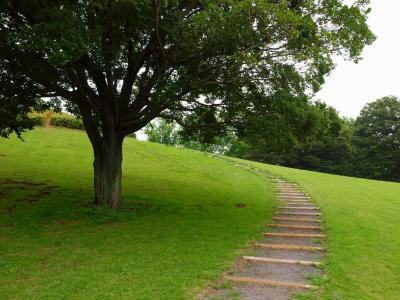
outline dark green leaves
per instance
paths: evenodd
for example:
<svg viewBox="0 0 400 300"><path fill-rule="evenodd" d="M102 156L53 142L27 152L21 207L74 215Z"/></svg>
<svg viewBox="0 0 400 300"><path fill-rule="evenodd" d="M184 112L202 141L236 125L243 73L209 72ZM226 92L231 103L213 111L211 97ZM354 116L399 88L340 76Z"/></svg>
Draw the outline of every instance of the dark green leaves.
<svg viewBox="0 0 400 300"><path fill-rule="evenodd" d="M393 96L388 97L384 97L366 105L361 112L355 123L355 128L353 138L353 142L357 151L356 170L356 174L363 177L400 181L400 103L399 99Z"/></svg>
<svg viewBox="0 0 400 300"><path fill-rule="evenodd" d="M5 63L1 64L2 97L7 101L6 95L12 94L21 101L50 96L62 99L89 123L112 128L123 136L141 128L154 118L166 113L171 117L190 120L202 120L205 111L213 114L214 120L236 120L248 114L263 116L263 107L256 102L269 101L279 93L301 98L319 89L326 75L334 67L330 56L338 54L357 61L363 48L375 39L366 24L368 1L359 1L348 7L338 0L277 1L273 0L192 0L188 1L146 0L93 0L89 1L33 0L12 1L6 0L0 5L0 54ZM31 88L12 93L7 89L16 90L6 82L16 82L18 78L30 84ZM216 128L220 133L225 127L220 124ZM289 115L291 109L298 109L292 106L286 110ZM195 130L195 121L189 125Z"/></svg>

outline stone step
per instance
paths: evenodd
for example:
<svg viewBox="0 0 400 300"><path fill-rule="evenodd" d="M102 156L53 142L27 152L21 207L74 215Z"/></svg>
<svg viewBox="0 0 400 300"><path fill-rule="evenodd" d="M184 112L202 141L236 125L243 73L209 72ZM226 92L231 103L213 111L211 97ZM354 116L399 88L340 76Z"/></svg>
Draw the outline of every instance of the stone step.
<svg viewBox="0 0 400 300"><path fill-rule="evenodd" d="M280 209L287 209L302 210L318 210L320 209L316 207L312 207L296 206L283 206L285 207L280 207Z"/></svg>
<svg viewBox="0 0 400 300"><path fill-rule="evenodd" d="M281 198L291 198L298 199L294 197L304 197L304 199L309 199L311 198L306 195L305 195L302 193L290 194L286 194L287 193L283 194L279 194L277 195Z"/></svg>
<svg viewBox="0 0 400 300"><path fill-rule="evenodd" d="M279 217L275 217L272 219L279 221L285 221L302 222L319 223L323 221L318 219L313 219L297 218L291 218Z"/></svg>
<svg viewBox="0 0 400 300"><path fill-rule="evenodd" d="M279 195L278 198L281 199L287 199L302 200L308 200L311 198L307 196L293 196L283 195Z"/></svg>
<svg viewBox="0 0 400 300"><path fill-rule="evenodd" d="M293 191L302 192L299 186L295 185L297 186L290 185L290 186L281 185L277 185L275 188L279 191L289 190Z"/></svg>
<svg viewBox="0 0 400 300"><path fill-rule="evenodd" d="M280 201L285 203L290 202L295 202L302 203L307 202L308 204L311 200L311 198L302 198L286 197L278 197L278 201L279 199Z"/></svg>
<svg viewBox="0 0 400 300"><path fill-rule="evenodd" d="M301 216L321 216L321 213L304 213L288 212L279 212L279 215L284 215Z"/></svg>
<svg viewBox="0 0 400 300"><path fill-rule="evenodd" d="M300 190L300 187L298 185L294 185L290 184L291 185L283 184L279 184L275 186L275 188L280 189L296 189Z"/></svg>
<svg viewBox="0 0 400 300"><path fill-rule="evenodd" d="M310 261L298 260L280 259L264 257L247 256L243 256L243 259L254 262L271 263L276 263L291 264L295 264L309 266L320 266L321 264L321 262Z"/></svg>
<svg viewBox="0 0 400 300"><path fill-rule="evenodd" d="M261 248L270 249L290 250L294 250L313 251L322 251L325 249L324 248L316 246L293 245L287 244L271 244L257 243L254 245Z"/></svg>
<svg viewBox="0 0 400 300"><path fill-rule="evenodd" d="M278 185L276 186L277 190L281 191L286 190L295 190L301 192L301 190L299 186L297 185Z"/></svg>
<svg viewBox="0 0 400 300"><path fill-rule="evenodd" d="M276 287L281 287L299 289L318 289L318 287L313 285L306 284L293 282L289 282L276 280L265 278L246 277L236 276L224 276L225 279L234 282L246 284L251 284Z"/></svg>
<svg viewBox="0 0 400 300"><path fill-rule="evenodd" d="M281 203L285 203L283 204L290 206L296 205L294 206L298 205L301 206L299 205L311 206L309 205L313 205L315 204L309 201L299 202L288 202L284 201Z"/></svg>
<svg viewBox="0 0 400 300"><path fill-rule="evenodd" d="M268 226L273 227L283 228L296 229L303 229L318 230L322 230L322 227L318 226L306 226L298 225L280 224L268 224Z"/></svg>
<svg viewBox="0 0 400 300"><path fill-rule="evenodd" d="M279 183L280 184L276 184L275 187L279 189L280 188L300 188L299 185L295 184L291 184Z"/></svg>
<svg viewBox="0 0 400 300"><path fill-rule="evenodd" d="M304 192L300 191L287 191L279 190L277 193L277 194L282 195L286 195L301 196L307 196Z"/></svg>
<svg viewBox="0 0 400 300"><path fill-rule="evenodd" d="M327 237L323 234L303 233L296 233L278 232L268 232L263 234L266 236L273 237L281 237L300 238L323 238Z"/></svg>
<svg viewBox="0 0 400 300"><path fill-rule="evenodd" d="M310 199L299 200L293 199L288 199L280 202L287 203L295 203L299 204L304 203L311 203Z"/></svg>

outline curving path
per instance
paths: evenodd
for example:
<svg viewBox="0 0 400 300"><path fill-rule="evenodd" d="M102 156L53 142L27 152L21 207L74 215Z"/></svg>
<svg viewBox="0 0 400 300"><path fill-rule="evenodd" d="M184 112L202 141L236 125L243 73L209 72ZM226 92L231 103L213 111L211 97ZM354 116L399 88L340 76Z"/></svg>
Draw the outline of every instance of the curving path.
<svg viewBox="0 0 400 300"><path fill-rule="evenodd" d="M324 275L320 267L324 254L324 249L321 242L325 237L321 224L321 214L318 207L312 202L309 196L302 192L298 185L272 176L276 187L281 206L274 218L274 222L268 225L268 229L264 234L264 238L256 242L251 256L244 256L239 259L234 269L223 277L234 284L234 292L228 288L214 290L204 299L240 299L263 300L271 299L275 300L286 299L292 299L295 294L304 293L310 290L319 290L318 286L312 284L312 282L320 282Z"/></svg>

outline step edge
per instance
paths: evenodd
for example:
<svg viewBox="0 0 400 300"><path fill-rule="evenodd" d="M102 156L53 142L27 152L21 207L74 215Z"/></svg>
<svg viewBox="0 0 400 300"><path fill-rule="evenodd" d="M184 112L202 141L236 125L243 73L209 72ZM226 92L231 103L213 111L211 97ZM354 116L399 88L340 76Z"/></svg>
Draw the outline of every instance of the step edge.
<svg viewBox="0 0 400 300"><path fill-rule="evenodd" d="M246 277L240 276L232 276L226 275L223 277L227 280L240 283L246 283L251 284L251 283L259 285L269 286L282 287L300 289L317 289L320 287L316 286L307 284L293 282L276 280L272 279L264 278Z"/></svg>

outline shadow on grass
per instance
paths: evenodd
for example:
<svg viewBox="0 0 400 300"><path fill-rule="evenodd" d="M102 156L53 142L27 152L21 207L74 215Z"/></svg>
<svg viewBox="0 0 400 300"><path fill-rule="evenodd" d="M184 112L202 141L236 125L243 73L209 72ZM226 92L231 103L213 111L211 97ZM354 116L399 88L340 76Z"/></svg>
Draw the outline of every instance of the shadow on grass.
<svg viewBox="0 0 400 300"><path fill-rule="evenodd" d="M113 210L106 206L96 206L93 199L94 195L90 189L69 189L43 182L26 179L17 179L5 178L0 180L0 216L0 227L7 227L56 224L54 225L70 225L79 222L89 222L97 224L104 224L129 222L140 217L151 215L157 215L163 218L169 215L177 215L182 214L189 209L207 213L208 207L203 204L189 203L190 204L183 203L177 204L165 198L149 197L143 197L129 193L124 193L124 206L118 210ZM241 208L247 206L240 203L235 206ZM208 205L213 207L217 206L216 203Z"/></svg>

